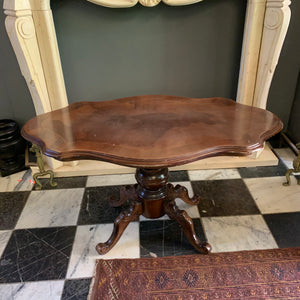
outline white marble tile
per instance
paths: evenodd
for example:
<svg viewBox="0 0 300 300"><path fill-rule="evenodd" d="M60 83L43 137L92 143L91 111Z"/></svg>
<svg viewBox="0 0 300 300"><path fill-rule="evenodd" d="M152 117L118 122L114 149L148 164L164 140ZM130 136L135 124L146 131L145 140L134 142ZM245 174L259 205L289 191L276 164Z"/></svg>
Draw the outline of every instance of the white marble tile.
<svg viewBox="0 0 300 300"><path fill-rule="evenodd" d="M139 218L140 221L153 221L166 220L170 220L170 218L166 215L161 216L163 217L158 218L150 219L152 218L147 218L141 215Z"/></svg>
<svg viewBox="0 0 300 300"><path fill-rule="evenodd" d="M293 212L300 211L300 187L297 183L295 177L291 177L291 186L283 186L282 183L286 181L286 177L279 177L275 177L255 178L244 179L245 182L257 205L260 210L262 214L272 213L276 213Z"/></svg>
<svg viewBox="0 0 300 300"><path fill-rule="evenodd" d="M56 190L36 191L32 191L22 212L16 226L17 229L26 228L46 227L65 226L76 225L84 190L83 188L77 188L75 189Z"/></svg>
<svg viewBox="0 0 300 300"><path fill-rule="evenodd" d="M88 176L86 187L102 186L123 185L125 185L136 184L135 175L136 174L118 174L116 175L112 175L92 176Z"/></svg>
<svg viewBox="0 0 300 300"><path fill-rule="evenodd" d="M266 223L261 215L249 215L245 216L216 217L206 218L201 218L208 242L212 245L212 252L218 252L239 251L243 250L266 249L278 248L277 244L272 235Z"/></svg>
<svg viewBox="0 0 300 300"><path fill-rule="evenodd" d="M111 235L113 228L113 224L86 225L82 226L78 226L70 259L67 275L67 279L76 278L89 277L93 276L96 259L128 258L140 258L139 239L139 222L131 222L128 226L118 242L107 254L103 255L98 254L95 249L96 245L100 242L105 242Z"/></svg>
<svg viewBox="0 0 300 300"><path fill-rule="evenodd" d="M28 191L32 190L33 185L33 179L31 174L31 170L26 170L28 171L24 171L13 174L9 176L4 177L0 177L0 190L1 192L22 191Z"/></svg>
<svg viewBox="0 0 300 300"><path fill-rule="evenodd" d="M293 161L296 157L295 153L289 148L275 148L273 149L276 154L282 161L286 166L289 169L293 169Z"/></svg>
<svg viewBox="0 0 300 300"><path fill-rule="evenodd" d="M12 232L11 230L3 230L5 231L0 231L0 259L1 257L3 252L7 244Z"/></svg>
<svg viewBox="0 0 300 300"><path fill-rule="evenodd" d="M56 281L51 281L29 282L24 283L4 284L0 284L0 300L60 300L63 289L64 284L64 280L58 280Z"/></svg>
<svg viewBox="0 0 300 300"><path fill-rule="evenodd" d="M278 248L277 244L269 228L261 215L250 215L246 216L219 217L207 218L202 218L202 222L208 242L212 245L212 252L223 252L234 251Z"/></svg>
<svg viewBox="0 0 300 300"><path fill-rule="evenodd" d="M188 171L189 176L190 180L194 181L205 180L215 180L230 179L234 179L241 178L241 177L237 169L213 169L211 170L198 170Z"/></svg>

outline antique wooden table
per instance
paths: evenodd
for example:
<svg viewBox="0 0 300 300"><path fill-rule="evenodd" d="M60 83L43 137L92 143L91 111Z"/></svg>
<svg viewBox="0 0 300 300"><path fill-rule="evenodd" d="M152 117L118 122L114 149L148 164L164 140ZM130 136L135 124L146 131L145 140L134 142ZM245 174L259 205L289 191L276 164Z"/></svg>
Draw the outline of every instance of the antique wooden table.
<svg viewBox="0 0 300 300"><path fill-rule="evenodd" d="M168 167L184 164L208 157L223 155L247 155L263 147L264 141L282 129L282 123L279 118L272 113L265 110L239 104L229 99L221 98L213 98L199 99L154 95L132 97L102 102L84 102L74 103L65 108L38 116L28 121L22 129L22 134L25 139L41 147L44 154L59 160L66 161L84 159L100 160L136 168L137 185L124 187L120 192L120 199L111 204L117 207L129 199L131 204L129 209L122 212L114 222L114 227L111 237L104 243L99 243L96 247L99 254L105 254L115 245L130 222L137 219L140 214L148 218L158 218L166 214L179 223L191 244L201 253L208 253L211 249L210 245L199 240L195 232L192 220L185 211L181 210L176 206L175 199L180 198L188 204L195 205L199 203L200 197L196 195L192 198L189 197L186 189L180 185L174 186L168 182Z"/></svg>

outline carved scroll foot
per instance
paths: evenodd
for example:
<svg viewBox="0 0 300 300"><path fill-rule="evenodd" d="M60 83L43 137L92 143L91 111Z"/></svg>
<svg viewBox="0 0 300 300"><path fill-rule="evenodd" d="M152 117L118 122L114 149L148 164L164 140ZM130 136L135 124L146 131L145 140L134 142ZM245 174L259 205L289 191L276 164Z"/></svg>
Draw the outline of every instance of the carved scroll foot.
<svg viewBox="0 0 300 300"><path fill-rule="evenodd" d="M170 183L166 186L168 186L168 195L169 199L174 199L179 198L185 202L186 203L192 205L196 205L200 203L201 199L201 197L197 195L195 195L191 198L189 197L187 189L183 186L179 185L176 185L175 187L171 184Z"/></svg>
<svg viewBox="0 0 300 300"><path fill-rule="evenodd" d="M109 200L109 203L111 207L118 207L125 203L127 200L136 201L137 199L137 195L136 190L137 184L133 185L129 185L120 188L120 194L119 199L115 199L115 197L111 197Z"/></svg>
<svg viewBox="0 0 300 300"><path fill-rule="evenodd" d="M126 228L131 221L133 221L144 212L143 211L142 203L138 201L133 201L129 209L122 212L120 214L115 220L114 222L114 226L113 231L109 239L104 243L98 243L96 247L96 251L101 255L103 255L107 253L118 241Z"/></svg>
<svg viewBox="0 0 300 300"><path fill-rule="evenodd" d="M189 216L184 210L180 210L177 206L174 199L170 201L166 201L164 204L164 209L166 214L172 219L173 219L179 223L189 241L195 249L201 253L202 254L207 254L211 251L211 247L208 243L200 241L195 232L195 231L192 219Z"/></svg>

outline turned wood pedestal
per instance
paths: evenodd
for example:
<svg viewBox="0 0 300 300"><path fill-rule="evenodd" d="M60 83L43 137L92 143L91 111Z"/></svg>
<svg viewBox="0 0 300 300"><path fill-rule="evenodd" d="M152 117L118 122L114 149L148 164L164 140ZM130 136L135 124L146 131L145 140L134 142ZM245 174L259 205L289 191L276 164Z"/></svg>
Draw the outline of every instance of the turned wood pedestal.
<svg viewBox="0 0 300 300"><path fill-rule="evenodd" d="M178 222L191 244L201 253L206 254L210 252L211 246L207 243L200 241L195 232L192 220L185 211L178 209L174 199L179 198L189 204L194 205L199 204L200 196L189 197L186 189L180 185L174 186L168 182L168 167L184 164L208 157L223 155L249 155L262 148L265 140L278 132L282 129L282 123L278 117L265 110L240 104L226 98L211 98L201 99L154 95L133 97L101 102L81 102L72 104L65 108L41 115L30 120L23 126L22 133L23 137L41 148L44 154L62 161L85 159L100 160L136 168L136 185L124 187L120 191L120 196L118 200L99 199L99 201L110 201L111 206L119 206L126 201L130 200L130 206L128 210L122 212L114 222L114 227L111 237L104 243L99 243L96 247L99 254L105 254L117 243L128 224L142 215L148 218L158 218L166 214Z"/></svg>
<svg viewBox="0 0 300 300"><path fill-rule="evenodd" d="M166 214L172 219L176 220L180 225L189 241L200 253L205 254L209 253L212 247L208 244L199 240L195 232L192 220L184 210L180 210L175 203L175 199L179 198L188 204L195 205L200 202L200 196L195 196L191 199L185 187L178 185L174 186L168 182L169 175L167 168L147 169L138 168L136 172L136 177L138 184L124 188L120 190L120 200L117 202L111 202L111 206L119 206L128 200L132 201L129 209L121 213L115 221L112 235L107 242L97 244L96 249L99 254L105 254L116 244L129 223L141 215L147 218L158 218Z"/></svg>

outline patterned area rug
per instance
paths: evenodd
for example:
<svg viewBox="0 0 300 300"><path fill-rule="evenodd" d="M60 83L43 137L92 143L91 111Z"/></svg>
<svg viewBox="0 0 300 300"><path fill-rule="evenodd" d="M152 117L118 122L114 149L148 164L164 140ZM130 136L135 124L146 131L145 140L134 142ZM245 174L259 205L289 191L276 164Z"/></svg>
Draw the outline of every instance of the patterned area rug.
<svg viewBox="0 0 300 300"><path fill-rule="evenodd" d="M96 271L89 298L91 300L139 299L143 300L150 299L156 300L203 299L300 299L300 248L291 248L287 249L279 249L235 252L204 255L179 256L155 258L131 259L97 260Z"/></svg>

